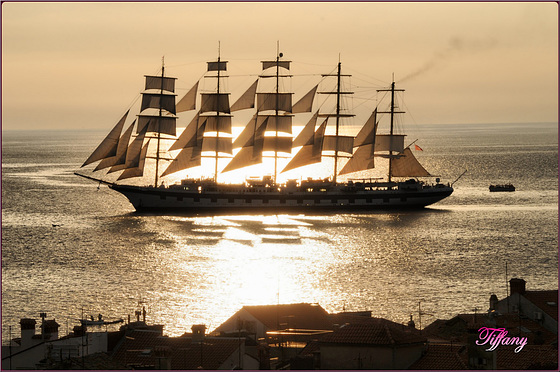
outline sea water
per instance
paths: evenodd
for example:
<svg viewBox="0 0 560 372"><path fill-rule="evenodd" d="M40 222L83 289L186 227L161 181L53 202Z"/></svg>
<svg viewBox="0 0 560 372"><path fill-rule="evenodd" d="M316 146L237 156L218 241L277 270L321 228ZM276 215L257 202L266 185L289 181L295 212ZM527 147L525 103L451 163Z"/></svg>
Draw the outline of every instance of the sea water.
<svg viewBox="0 0 560 372"><path fill-rule="evenodd" d="M467 173L455 183L452 196L423 210L328 214L304 214L204 216L137 214L123 195L73 174L103 138L102 132L3 131L2 139L2 339L19 336L19 318L39 318L40 311L60 323L60 335L66 334L83 317L102 313L106 320L133 317L140 301L146 308L148 323L164 324L165 335L177 336L189 331L192 324L205 324L211 331L243 306L284 303L317 303L330 312L371 310L373 315L405 324L411 316L422 328L436 319L447 319L459 313L487 310L491 293L503 299L507 290L507 280L515 276L527 280L527 290L558 289L558 124L527 123L523 124L419 125L409 137L424 149L414 153L430 172L451 183L466 169ZM493 183L513 183L517 189L514 193L489 193L488 186Z"/></svg>

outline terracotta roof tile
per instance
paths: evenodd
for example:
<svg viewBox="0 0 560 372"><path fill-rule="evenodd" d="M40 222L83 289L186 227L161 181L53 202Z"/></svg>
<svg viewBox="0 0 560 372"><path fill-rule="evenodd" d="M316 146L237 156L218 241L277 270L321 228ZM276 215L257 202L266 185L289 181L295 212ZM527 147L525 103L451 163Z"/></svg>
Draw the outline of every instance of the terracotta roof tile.
<svg viewBox="0 0 560 372"><path fill-rule="evenodd" d="M332 328L332 323L329 318L329 314L319 305L315 304L301 303L297 304L286 304L276 305L254 306L246 306L242 308L248 312L265 325L269 330L288 329L306 329L323 330Z"/></svg>
<svg viewBox="0 0 560 372"><path fill-rule="evenodd" d="M514 352L515 346L500 346L496 349L497 355L497 361L496 365L498 369L514 370L527 369L558 369L558 350L556 347L549 345L527 345L518 353Z"/></svg>
<svg viewBox="0 0 560 372"><path fill-rule="evenodd" d="M517 314L503 314L490 319L487 314L460 314L448 320L442 320L438 319L423 329L423 333L431 339L440 339L452 341L459 341L466 343L468 339L467 329L472 329L477 330L484 326L496 328L505 328L511 334L518 335L520 331L523 337L528 337L529 344L550 344L557 341L557 335L549 331L536 322L529 319L520 318Z"/></svg>
<svg viewBox="0 0 560 372"><path fill-rule="evenodd" d="M401 324L395 323L385 319L371 317L369 321L346 325L321 338L321 343L367 344L368 345L398 345L405 344L426 342L426 338L418 330L410 328Z"/></svg>
<svg viewBox="0 0 560 372"><path fill-rule="evenodd" d="M424 355L409 368L412 370L463 370L468 369L467 360L467 351L465 346L448 344L444 345L439 344L429 344L425 355Z"/></svg>

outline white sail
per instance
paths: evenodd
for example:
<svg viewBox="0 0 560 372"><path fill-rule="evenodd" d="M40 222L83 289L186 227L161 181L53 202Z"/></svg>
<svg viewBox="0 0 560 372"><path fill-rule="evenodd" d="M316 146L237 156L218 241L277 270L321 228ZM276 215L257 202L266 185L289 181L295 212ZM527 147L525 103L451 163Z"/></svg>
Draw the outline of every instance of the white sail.
<svg viewBox="0 0 560 372"><path fill-rule="evenodd" d="M261 116L259 115L259 120L261 120L260 118L266 118L267 123L266 124L266 131L276 131L291 134L292 132L292 115L277 115Z"/></svg>
<svg viewBox="0 0 560 372"><path fill-rule="evenodd" d="M139 166L141 159L142 149L145 137L147 130L146 126L137 136L132 142L127 150L125 162L125 169L131 168L135 168ZM111 169L107 172L110 173L123 169L123 167L119 165L109 168Z"/></svg>
<svg viewBox="0 0 560 372"><path fill-rule="evenodd" d="M83 167L96 161L109 157L115 156L117 152L118 145L121 133L129 111L127 111L115 126L106 137L82 165Z"/></svg>
<svg viewBox="0 0 560 372"><path fill-rule="evenodd" d="M177 103L176 108L176 112L182 112L192 110L194 110L196 106L196 101L198 86L198 81L181 100Z"/></svg>
<svg viewBox="0 0 560 372"><path fill-rule="evenodd" d="M185 129L178 139L169 149L171 151L180 149L181 151L162 174L162 177L179 171L201 165L201 154L203 143L206 120L200 120L200 116L197 114Z"/></svg>
<svg viewBox="0 0 560 372"><path fill-rule="evenodd" d="M262 153L264 148L264 144L266 127L266 120L257 128L255 128L256 124L252 126L250 122L245 129L249 128L247 133L251 134L241 149L232 159L222 171L226 172L252 165L257 164L262 162ZM256 121L256 114L255 119Z"/></svg>
<svg viewBox="0 0 560 372"><path fill-rule="evenodd" d="M264 138L263 151L269 151L280 152L291 153L292 147L292 138L284 136L266 136Z"/></svg>
<svg viewBox="0 0 560 372"><path fill-rule="evenodd" d="M201 159L200 152L194 147L190 147L182 150L176 157L162 174L162 177L182 170L202 165L201 164Z"/></svg>
<svg viewBox="0 0 560 372"><path fill-rule="evenodd" d="M266 122L269 117L263 116L258 116L256 113L250 120L241 133L233 142L233 147L237 148L246 146L248 141L252 140L256 132L256 131L260 129L263 124L266 131Z"/></svg>
<svg viewBox="0 0 560 372"><path fill-rule="evenodd" d="M206 151L217 152L223 153L232 154L232 144L231 137L204 137L202 144L202 151Z"/></svg>
<svg viewBox="0 0 560 372"><path fill-rule="evenodd" d="M125 159L126 161L126 155L129 143L133 130L136 121L134 121L124 133L120 138L118 143L117 152L115 156L103 159L101 161L94 170L95 171L122 164L124 170Z"/></svg>
<svg viewBox="0 0 560 372"><path fill-rule="evenodd" d="M167 95L159 94L143 93L142 98L141 111L142 111L148 108L163 109L173 114L177 113L176 112L175 101L175 95Z"/></svg>
<svg viewBox="0 0 560 372"><path fill-rule="evenodd" d="M318 86L317 84L314 88L313 88L297 102L293 105L291 113L298 113L311 112L314 99Z"/></svg>
<svg viewBox="0 0 560 372"><path fill-rule="evenodd" d="M201 93L201 104L200 113L209 112L213 112L230 113L229 98L229 93Z"/></svg>
<svg viewBox="0 0 560 372"><path fill-rule="evenodd" d="M199 119L200 117L198 112L191 121L183 131L177 140L171 145L169 149L170 151L184 149L182 148L189 147L190 142L197 136L197 132L199 129Z"/></svg>
<svg viewBox="0 0 560 372"><path fill-rule="evenodd" d="M402 152L404 149L404 139L405 135L395 135L377 134L375 138L375 152L389 151L398 152Z"/></svg>
<svg viewBox="0 0 560 372"><path fill-rule="evenodd" d="M221 61L219 57L217 62L208 62L208 72L218 71L216 75L207 75L206 77L216 78L216 92L208 93L201 93L201 106L199 111L191 121L177 140L169 149L170 151L181 150L181 151L163 173L163 176L185 169L201 165L202 152L215 152L215 174L217 172L219 153L225 153L232 154L232 140L231 136L220 136L223 133L232 135L232 118L230 114L229 99L229 93L220 92L220 71L227 71L227 61Z"/></svg>
<svg viewBox="0 0 560 372"><path fill-rule="evenodd" d="M282 173L303 166L307 165L321 162L322 157L322 153L324 142L324 133L327 125L327 121L324 121L319 128L315 131L313 135L290 161L282 171Z"/></svg>
<svg viewBox="0 0 560 372"><path fill-rule="evenodd" d="M146 143L142 149L140 153L138 158L139 160L136 167L130 167L124 170L124 171L119 177L117 180L121 180L123 179L135 177L139 177L143 176L144 165L148 148L148 143Z"/></svg>
<svg viewBox="0 0 560 372"><path fill-rule="evenodd" d="M262 151L259 151L259 149L253 146L248 147L243 147L234 157L223 170L223 173L253 165L262 163Z"/></svg>
<svg viewBox="0 0 560 372"><path fill-rule="evenodd" d="M216 61L212 62L207 62L207 71L226 71L227 69L227 61Z"/></svg>
<svg viewBox="0 0 560 372"><path fill-rule="evenodd" d="M390 159L391 163L391 175L395 177L427 177L431 176L429 172L420 164L413 154L411 150L407 147L397 158Z"/></svg>
<svg viewBox="0 0 560 372"><path fill-rule="evenodd" d="M368 144L359 146L353 155L338 174L341 175L350 173L374 168L374 144Z"/></svg>
<svg viewBox="0 0 560 372"><path fill-rule="evenodd" d="M162 116L142 115L138 115L138 120L137 131L138 135L142 130L146 129L147 132L158 132L162 134L168 134L174 136L176 135L176 116Z"/></svg>
<svg viewBox="0 0 560 372"><path fill-rule="evenodd" d="M146 80L145 83L145 89L148 90L152 89L163 90L171 92L174 92L175 88L175 82L176 78L157 76L151 76L145 75Z"/></svg>
<svg viewBox="0 0 560 372"><path fill-rule="evenodd" d="M262 61L262 69L265 70L269 68L278 66L289 70L291 61L282 61L276 60L274 61Z"/></svg>
<svg viewBox="0 0 560 372"><path fill-rule="evenodd" d="M318 115L316 112L298 135L293 142L293 147L297 147L302 146L306 144L311 140L312 140L315 132L315 128Z"/></svg>
<svg viewBox="0 0 560 372"><path fill-rule="evenodd" d="M231 112L255 107L255 99L258 81L258 78L248 89L243 95L239 97L237 101L231 106Z"/></svg>
<svg viewBox="0 0 560 372"><path fill-rule="evenodd" d="M221 115L219 116L201 116L200 118L205 120L206 124L205 125L205 132L218 132L223 133L232 134L232 116L227 115Z"/></svg>
<svg viewBox="0 0 560 372"><path fill-rule="evenodd" d="M338 174L340 175L374 168L374 156L376 136L377 124L376 117L377 113L377 109L375 109L354 140L354 147L358 147L349 160Z"/></svg>
<svg viewBox="0 0 560 372"><path fill-rule="evenodd" d="M377 127L377 123L376 119L377 113L377 109L375 109L360 131L355 138L354 143L354 147L365 145L374 144L376 135Z"/></svg>
<svg viewBox="0 0 560 372"><path fill-rule="evenodd" d="M324 135L323 151L337 151L352 154L354 145L353 146L354 137L350 136L344 136L326 135L325 137Z"/></svg>
<svg viewBox="0 0 560 372"><path fill-rule="evenodd" d="M258 111L274 110L278 110L287 112L291 112L292 108L292 93L257 93L257 105Z"/></svg>

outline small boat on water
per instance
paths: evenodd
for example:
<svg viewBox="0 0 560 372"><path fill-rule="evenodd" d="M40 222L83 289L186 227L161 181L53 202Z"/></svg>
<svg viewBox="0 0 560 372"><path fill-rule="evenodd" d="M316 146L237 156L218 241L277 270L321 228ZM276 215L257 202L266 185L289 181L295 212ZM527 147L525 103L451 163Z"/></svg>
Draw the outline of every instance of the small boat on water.
<svg viewBox="0 0 560 372"><path fill-rule="evenodd" d="M511 184L504 184L502 185L490 185L489 187L489 191L492 192L511 192L515 191L515 186Z"/></svg>
<svg viewBox="0 0 560 372"><path fill-rule="evenodd" d="M98 326L105 325L116 324L124 322L124 319L119 319L111 321L107 321L103 319L101 315L99 315L97 320L94 319L93 316L89 320L87 319L80 319L81 324L87 326Z"/></svg>

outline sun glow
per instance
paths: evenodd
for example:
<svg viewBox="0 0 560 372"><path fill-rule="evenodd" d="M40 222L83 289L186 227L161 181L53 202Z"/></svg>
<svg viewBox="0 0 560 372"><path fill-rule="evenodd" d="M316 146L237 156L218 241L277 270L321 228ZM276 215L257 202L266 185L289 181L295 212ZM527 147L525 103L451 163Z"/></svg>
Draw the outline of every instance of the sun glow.
<svg viewBox="0 0 560 372"><path fill-rule="evenodd" d="M179 250L177 254L183 256L182 263L178 270L186 272L193 269L191 255L211 266L206 275L197 285L204 286L206 292L216 293L224 303L241 306L246 305L284 303L294 301L302 295L302 272L312 267L316 277L328 268L332 258L332 252L328 249L327 238L324 234L309 230L313 223L313 217L279 215L277 216L240 216L192 218L170 217L170 220L191 225L187 239L180 235L171 236ZM308 300L313 302L327 295L321 288L306 288ZM214 273L228 273L218 277ZM315 282L309 278L309 283ZM226 293L223 288L228 288Z"/></svg>

